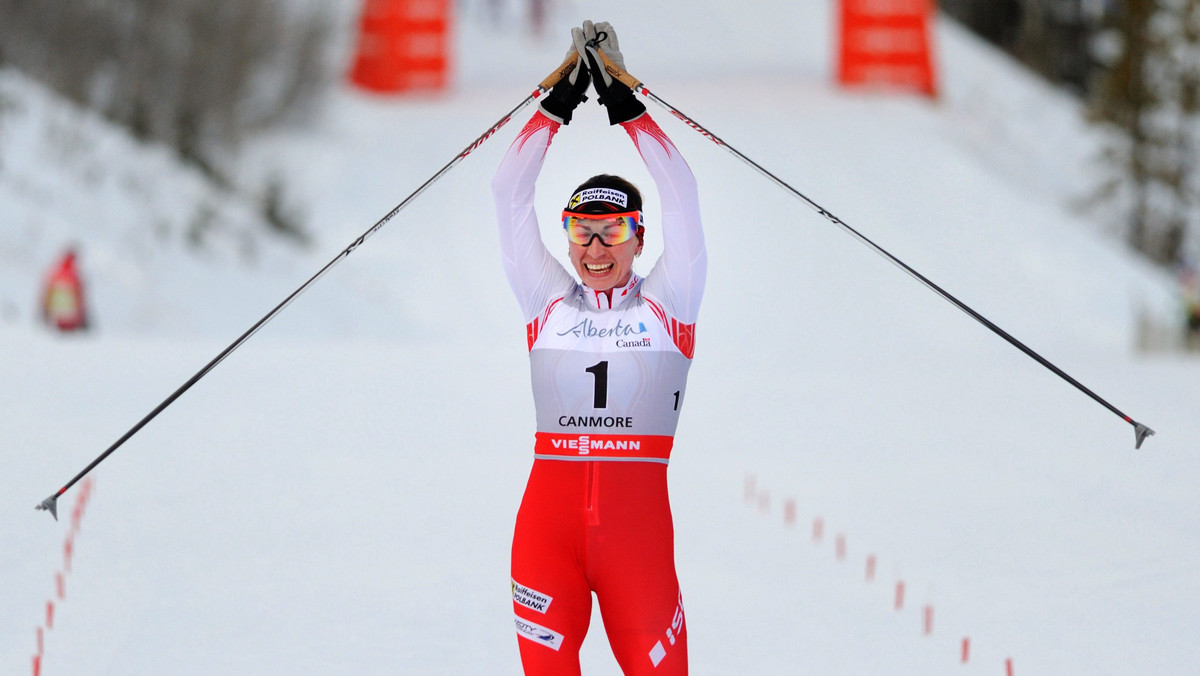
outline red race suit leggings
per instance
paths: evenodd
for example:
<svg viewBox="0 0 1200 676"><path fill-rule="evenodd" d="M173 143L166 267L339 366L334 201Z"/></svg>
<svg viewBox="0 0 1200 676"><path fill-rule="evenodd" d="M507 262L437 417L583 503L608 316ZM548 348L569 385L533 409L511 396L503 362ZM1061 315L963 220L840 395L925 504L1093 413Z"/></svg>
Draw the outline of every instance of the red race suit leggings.
<svg viewBox="0 0 1200 676"><path fill-rule="evenodd" d="M537 459L534 463L515 526L512 554L513 600L520 652L525 676L563 676L580 675L579 650L589 626L594 592L611 648L625 675L687 675L687 655L683 608L674 564L673 529L667 490L666 465L652 462L588 461Z"/></svg>

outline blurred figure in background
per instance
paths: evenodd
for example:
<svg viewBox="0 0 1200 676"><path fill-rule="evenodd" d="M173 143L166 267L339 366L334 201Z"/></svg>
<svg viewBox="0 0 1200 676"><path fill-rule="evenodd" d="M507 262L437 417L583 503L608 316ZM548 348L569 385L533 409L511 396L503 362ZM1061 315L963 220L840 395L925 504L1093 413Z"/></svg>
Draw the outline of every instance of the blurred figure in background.
<svg viewBox="0 0 1200 676"><path fill-rule="evenodd" d="M474 0L459 0L459 8L461 12L474 5L482 8L483 15L493 29L500 29L511 21L520 21L525 23L534 37L540 38L544 35L552 8L552 0Z"/></svg>
<svg viewBox="0 0 1200 676"><path fill-rule="evenodd" d="M0 318L6 323L15 323L19 318L20 313L18 307L8 298L0 299Z"/></svg>
<svg viewBox="0 0 1200 676"><path fill-rule="evenodd" d="M540 38L544 35L547 19L549 0L530 0L529 15L530 25L533 35Z"/></svg>
<svg viewBox="0 0 1200 676"><path fill-rule="evenodd" d="M1189 266L1184 269L1180 279L1185 315L1185 347L1189 350L1200 350L1200 275L1195 268Z"/></svg>
<svg viewBox="0 0 1200 676"><path fill-rule="evenodd" d="M76 264L77 256L76 248L70 245L46 278L42 302L42 318L49 328L62 332L77 332L86 331L89 327L83 284Z"/></svg>

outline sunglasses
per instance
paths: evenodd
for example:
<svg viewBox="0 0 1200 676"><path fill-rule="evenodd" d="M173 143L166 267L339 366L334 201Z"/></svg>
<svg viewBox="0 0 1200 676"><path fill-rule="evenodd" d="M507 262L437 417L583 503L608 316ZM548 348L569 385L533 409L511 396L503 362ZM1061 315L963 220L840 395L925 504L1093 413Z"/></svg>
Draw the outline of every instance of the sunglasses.
<svg viewBox="0 0 1200 676"><path fill-rule="evenodd" d="M642 215L640 211L605 214L583 214L563 211L563 228L570 242L584 246L589 246L592 240L598 237L602 245L608 247L623 243L635 237L642 222Z"/></svg>

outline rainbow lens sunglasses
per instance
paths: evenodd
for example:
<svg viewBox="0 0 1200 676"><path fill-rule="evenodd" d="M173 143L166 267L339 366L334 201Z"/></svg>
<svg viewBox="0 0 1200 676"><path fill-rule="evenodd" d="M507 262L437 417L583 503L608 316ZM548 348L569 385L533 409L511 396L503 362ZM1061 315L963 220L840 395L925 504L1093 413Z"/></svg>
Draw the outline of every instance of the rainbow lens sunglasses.
<svg viewBox="0 0 1200 676"><path fill-rule="evenodd" d="M564 231L570 242L584 246L589 246L592 240L598 237L603 246L609 247L623 243L635 237L638 229L642 224L642 215L640 211L635 211L618 213L586 214L564 211L563 216Z"/></svg>

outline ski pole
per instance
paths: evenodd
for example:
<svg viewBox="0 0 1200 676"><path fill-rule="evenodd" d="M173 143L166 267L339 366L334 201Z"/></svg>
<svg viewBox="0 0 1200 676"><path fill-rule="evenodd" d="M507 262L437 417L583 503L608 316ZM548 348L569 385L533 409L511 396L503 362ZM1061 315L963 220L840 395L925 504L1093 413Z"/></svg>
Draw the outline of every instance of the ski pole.
<svg viewBox="0 0 1200 676"><path fill-rule="evenodd" d="M608 74L654 102L698 132L711 140L805 203L826 219L861 242L947 301L992 331L1134 427L1135 435L1135 448L1140 448L1145 438L1156 433L1152 429L1130 417L1036 352L889 252L802 193L733 147L685 114L650 91L644 84L612 62L602 49L596 48Z"/></svg>
<svg viewBox="0 0 1200 676"><path fill-rule="evenodd" d="M133 436L286 308L300 295L342 260L347 257L370 237L381 229L412 201L430 186L463 160L512 119L515 114L545 93L574 68L578 58L577 54L570 54L557 69L539 83L536 89L404 199L388 213L353 241L329 262L278 304L170 395L60 489L34 508L49 511L57 521L57 499Z"/></svg>

